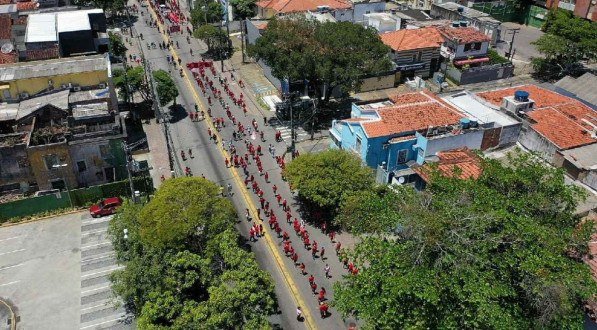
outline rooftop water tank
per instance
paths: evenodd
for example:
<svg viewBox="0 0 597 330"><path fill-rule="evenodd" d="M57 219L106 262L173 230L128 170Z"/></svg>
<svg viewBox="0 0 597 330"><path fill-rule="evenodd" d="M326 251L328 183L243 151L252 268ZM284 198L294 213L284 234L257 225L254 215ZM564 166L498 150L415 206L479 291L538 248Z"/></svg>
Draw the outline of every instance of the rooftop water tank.
<svg viewBox="0 0 597 330"><path fill-rule="evenodd" d="M469 128L470 124L470 119L466 118L462 118L461 120L460 118L460 124L463 129L465 129Z"/></svg>
<svg viewBox="0 0 597 330"><path fill-rule="evenodd" d="M514 98L516 101L523 102L527 102L529 99L529 93L525 91L521 90L517 90L514 94Z"/></svg>

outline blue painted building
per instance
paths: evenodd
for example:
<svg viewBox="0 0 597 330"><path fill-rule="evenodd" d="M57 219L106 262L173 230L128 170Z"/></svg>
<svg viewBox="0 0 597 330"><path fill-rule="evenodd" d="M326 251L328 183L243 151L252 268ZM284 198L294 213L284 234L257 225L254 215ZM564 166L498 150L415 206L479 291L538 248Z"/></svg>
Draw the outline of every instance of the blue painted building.
<svg viewBox="0 0 597 330"><path fill-rule="evenodd" d="M484 149L515 143L520 129L520 123L513 119L492 114L484 117L492 120L479 120L477 115L486 111L495 111L489 108L479 110L482 104L476 104L468 99L468 104L475 107L475 112L460 108L452 98L471 97L468 93L453 95L442 99L427 91L397 95L387 99L353 103L350 119L334 120L330 129L331 147L344 149L357 153L366 165L377 170L377 182L389 183L395 178L401 182L408 182L416 174L410 169L414 165L423 165L427 160L440 152L459 148ZM503 135L509 137L514 130L514 139L499 139Z"/></svg>

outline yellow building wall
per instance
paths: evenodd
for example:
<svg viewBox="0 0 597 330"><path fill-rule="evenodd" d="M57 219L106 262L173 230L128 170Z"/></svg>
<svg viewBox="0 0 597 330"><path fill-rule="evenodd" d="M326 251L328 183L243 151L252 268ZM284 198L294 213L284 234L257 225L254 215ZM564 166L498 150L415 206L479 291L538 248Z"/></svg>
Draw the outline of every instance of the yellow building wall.
<svg viewBox="0 0 597 330"><path fill-rule="evenodd" d="M73 163L69 153L68 144L65 142L39 146L30 146L27 150L29 162L37 183L40 190L52 189L51 181L63 179L68 184L68 188L71 189L77 187L77 180L73 170ZM44 156L53 154L57 155L62 163L68 164L68 166L57 169L47 169L44 158Z"/></svg>
<svg viewBox="0 0 597 330"><path fill-rule="evenodd" d="M54 88L60 88L61 85L71 83L74 85L78 85L82 87L97 85L101 83L108 83L108 73L106 69L102 71L98 71L77 73L44 77L40 77L17 80L9 82L9 90L12 98L17 99L20 93L24 93L25 92L32 96L48 88L48 80L52 80Z"/></svg>

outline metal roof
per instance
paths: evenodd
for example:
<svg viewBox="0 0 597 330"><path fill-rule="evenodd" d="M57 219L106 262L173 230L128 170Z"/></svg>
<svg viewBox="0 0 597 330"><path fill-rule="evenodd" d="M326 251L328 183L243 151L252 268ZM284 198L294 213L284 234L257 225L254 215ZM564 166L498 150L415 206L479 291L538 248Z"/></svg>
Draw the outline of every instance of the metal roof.
<svg viewBox="0 0 597 330"><path fill-rule="evenodd" d="M29 15L28 21L26 29L25 40L26 43L41 42L57 42L56 25L56 17L53 13L51 14L33 14Z"/></svg>
<svg viewBox="0 0 597 330"><path fill-rule="evenodd" d="M69 108L68 103L69 90L65 90L59 92L36 97L30 99L24 100L19 103L19 108L17 118L17 120L25 117L43 107L49 104L55 106L55 107L64 111L68 111Z"/></svg>
<svg viewBox="0 0 597 330"><path fill-rule="evenodd" d="M88 13L85 11L72 11L68 12L64 12L56 13L56 28L58 33L78 31L85 31L91 29Z"/></svg>
<svg viewBox="0 0 597 330"><path fill-rule="evenodd" d="M40 77L46 77L69 74L76 73L108 70L108 60L106 55L98 55L86 56L63 58L30 62L22 62L0 66L0 82L8 82L21 79L26 79Z"/></svg>

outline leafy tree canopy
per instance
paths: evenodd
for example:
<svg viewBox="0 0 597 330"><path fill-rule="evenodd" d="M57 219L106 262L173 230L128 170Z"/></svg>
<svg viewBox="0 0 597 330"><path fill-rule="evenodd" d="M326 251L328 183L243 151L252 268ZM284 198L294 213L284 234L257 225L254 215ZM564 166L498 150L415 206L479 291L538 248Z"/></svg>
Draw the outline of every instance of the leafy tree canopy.
<svg viewBox="0 0 597 330"><path fill-rule="evenodd" d="M109 35L109 41L110 51L112 55L118 57L123 58L127 55L126 54L127 49L120 35L110 32Z"/></svg>
<svg viewBox="0 0 597 330"><path fill-rule="evenodd" d="M153 71L153 75L156 85L157 95L160 103L163 107L171 102L176 103L176 98L179 94L177 87L172 78L166 71L162 70Z"/></svg>
<svg viewBox="0 0 597 330"><path fill-rule="evenodd" d="M137 93L146 101L151 99L150 93L145 74L145 69L141 66L134 67L127 67L126 76L124 70L120 69L116 69L113 71L114 83L118 90L119 95L122 99L132 101L132 97ZM128 84L128 90L126 87Z"/></svg>
<svg viewBox="0 0 597 330"><path fill-rule="evenodd" d="M109 11L113 13L116 13L125 9L126 1L122 0L72 0L72 4L77 6L94 7L103 9L105 11Z"/></svg>
<svg viewBox="0 0 597 330"><path fill-rule="evenodd" d="M191 23L196 27L201 25L219 22L223 20L224 15L224 11L222 5L216 1L196 0L194 8L191 12Z"/></svg>
<svg viewBox="0 0 597 330"><path fill-rule="evenodd" d="M555 9L549 12L547 20L543 27L543 29L546 33L533 43L539 52L544 55L542 58L535 58L532 63L537 76L545 80L556 80L568 75L576 77L585 72L581 61L585 59L592 60L597 59L597 22L593 22L576 17L569 11Z"/></svg>
<svg viewBox="0 0 597 330"><path fill-rule="evenodd" d="M285 168L284 173L293 188L298 190L300 197L316 206L334 211L339 205L344 196L369 189L373 183L373 175L369 168L362 166L361 160L354 154L346 151L334 149L316 153L304 154L295 159Z"/></svg>
<svg viewBox="0 0 597 330"><path fill-rule="evenodd" d="M202 178L180 178L165 181L152 201L143 206L126 202L110 223L109 235L115 247L117 259L127 267L112 274L113 289L137 317L139 327L145 329L199 329L266 328L270 327L266 318L277 310L273 281L270 276L260 269L253 255L240 247L240 239L234 228L235 214L230 201L219 196L218 186ZM124 229L128 234L124 238Z"/></svg>
<svg viewBox="0 0 597 330"><path fill-rule="evenodd" d="M256 0L231 0L230 2L233 7L233 11L236 18L241 20L255 16L256 12L255 13L256 7Z"/></svg>
<svg viewBox="0 0 597 330"><path fill-rule="evenodd" d="M478 180L462 180L436 176L424 193L414 193L408 187L395 187L400 216L395 218L395 224L401 226L400 234L368 235L358 244L350 256L360 268L359 274L335 285L335 306L345 314L356 313L371 328L521 329L543 328L558 329L581 328L583 321L582 302L597 293L597 287L586 264L581 261L591 230L586 230L589 225L578 227L579 219L572 213L581 194L577 188L565 184L562 171L548 167L535 157L527 155L517 155L505 166L494 160L484 160L484 172Z"/></svg>
<svg viewBox="0 0 597 330"><path fill-rule="evenodd" d="M226 56L229 52L229 48L230 44L229 40L225 31L219 28L209 24L198 27L193 33L194 37L203 40L207 44L208 48L208 52L213 56Z"/></svg>
<svg viewBox="0 0 597 330"><path fill-rule="evenodd" d="M272 68L273 75L280 79L288 79L292 81L308 81L315 91L318 98L327 101L331 93L326 92L324 96L321 92L324 86L330 91L338 86L343 92L357 91L359 87L359 78L365 75L380 73L391 69L391 62L388 56L390 48L382 43L376 30L348 22L332 22L322 23L312 20L297 18L295 19L273 19L268 22L267 29L254 45L248 48L250 55L264 61Z"/></svg>

